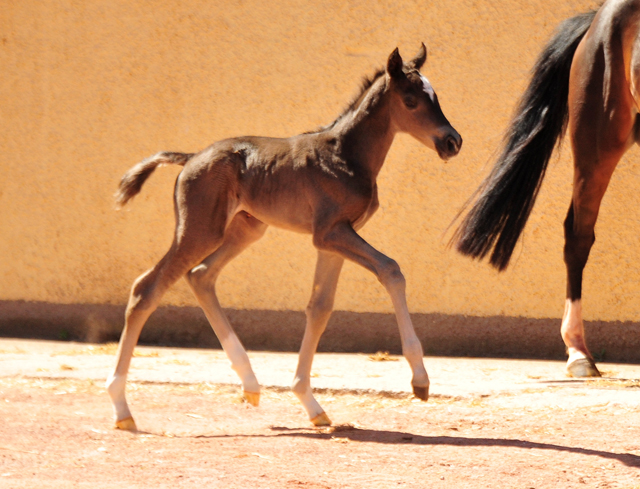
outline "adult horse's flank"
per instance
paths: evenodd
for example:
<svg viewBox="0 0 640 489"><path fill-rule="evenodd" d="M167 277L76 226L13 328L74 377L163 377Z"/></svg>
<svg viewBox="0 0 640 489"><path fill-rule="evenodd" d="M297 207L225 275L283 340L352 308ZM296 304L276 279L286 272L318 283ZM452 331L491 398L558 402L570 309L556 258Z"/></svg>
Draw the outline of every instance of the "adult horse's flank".
<svg viewBox="0 0 640 489"><path fill-rule="evenodd" d="M357 233L378 208L376 179L397 131L409 133L445 160L459 153L462 140L443 114L431 84L419 71L428 56L423 44L418 55L408 63L404 63L397 49L389 56L387 67L365 82L360 93L345 111L330 125L315 131L286 139L243 137L220 141L195 154L161 152L135 166L121 178L117 203L123 205L139 192L143 183L158 165L165 163L184 165L175 185L176 230L173 243L164 257L134 282L126 312L125 323L118 350L115 370L106 385L113 404L117 428L132 430L137 429L125 398L126 378L133 352L143 326L169 287L181 277L186 278L241 380L246 401L258 405L260 388L244 349L224 315L215 293L215 282L222 268L232 259L263 235L268 224L311 235L318 254L312 295L306 310L307 321L292 389L304 406L314 425L329 425L330 420L313 396L310 385L310 374L313 356L331 313L339 275L345 258L354 261L373 272L389 293L396 313L404 353L413 372L412 383L415 395L424 400L428 398L429 379L423 363L422 347L414 331L406 303L404 278L397 263L368 244Z"/></svg>
<svg viewBox="0 0 640 489"><path fill-rule="evenodd" d="M567 297L561 332L568 354L567 371L571 375L579 377L600 375L585 342L581 308L582 277L589 253L595 239L594 230L601 202L613 171L623 154L638 140L640 91L640 0L608 0L599 9L567 20L561 25L538 59L529 85L523 96L507 134L501 156L479 189L477 199L454 236L459 252L481 259L491 252L490 263L501 271L505 269L532 209L554 147L568 127L574 161L573 195L564 226L565 232L564 256L567 272Z"/></svg>

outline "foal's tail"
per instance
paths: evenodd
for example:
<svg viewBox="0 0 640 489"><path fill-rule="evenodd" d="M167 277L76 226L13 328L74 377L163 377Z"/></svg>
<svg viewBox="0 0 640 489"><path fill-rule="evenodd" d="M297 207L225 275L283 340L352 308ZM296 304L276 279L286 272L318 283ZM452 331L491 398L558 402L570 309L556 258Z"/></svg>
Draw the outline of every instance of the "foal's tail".
<svg viewBox="0 0 640 489"><path fill-rule="evenodd" d="M140 192L142 186L147 179L159 165L166 164L175 164L183 166L194 156L194 153L187 154L183 153L167 152L161 152L144 160L133 167L122 177L116 195L116 203L118 207L122 207L136 195Z"/></svg>
<svg viewBox="0 0 640 489"><path fill-rule="evenodd" d="M502 271L506 268L532 209L543 179L548 162L556 145L564 134L568 119L568 101L569 75L573 57L579 43L586 33L595 16L595 10L564 21L541 53L534 67L531 80L520 101L504 140L501 154L492 170L470 200L477 199L452 238L458 251L469 256L482 259L493 249L490 260L491 265Z"/></svg>

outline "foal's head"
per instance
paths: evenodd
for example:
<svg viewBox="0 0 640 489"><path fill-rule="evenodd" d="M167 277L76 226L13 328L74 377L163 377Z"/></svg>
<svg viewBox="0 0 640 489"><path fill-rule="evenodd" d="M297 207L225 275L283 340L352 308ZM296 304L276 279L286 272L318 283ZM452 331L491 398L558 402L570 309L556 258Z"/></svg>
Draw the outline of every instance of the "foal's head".
<svg viewBox="0 0 640 489"><path fill-rule="evenodd" d="M404 63L397 48L391 54L388 60L386 71L389 77L389 89L391 97L391 117L399 131L408 133L430 148L435 150L442 159L446 160L458 154L462 144L462 139L456 130L452 127L443 113L434 90L427 78L419 72L427 57L427 52L423 43L419 52L411 61Z"/></svg>

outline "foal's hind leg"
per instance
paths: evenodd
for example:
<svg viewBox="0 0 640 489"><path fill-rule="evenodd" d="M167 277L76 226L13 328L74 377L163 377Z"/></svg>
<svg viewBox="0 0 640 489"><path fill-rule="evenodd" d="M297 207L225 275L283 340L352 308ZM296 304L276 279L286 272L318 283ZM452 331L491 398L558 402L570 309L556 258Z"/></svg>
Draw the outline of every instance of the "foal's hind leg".
<svg viewBox="0 0 640 489"><path fill-rule="evenodd" d="M225 232L223 243L217 250L189 272L187 276L188 281L197 299L229 359L233 368L239 376L242 382L245 399L254 406L259 405L260 387L252 368L246 352L237 336L228 321L218 301L215 290L215 284L219 274L225 265L239 254L251 244L263 236L268 226L244 212L240 212L234 218Z"/></svg>
<svg viewBox="0 0 640 489"><path fill-rule="evenodd" d="M183 170L178 179L176 187L176 234L171 248L155 267L145 273L135 281L130 296L125 317L125 326L120 340L115 370L108 380L106 386L114 407L116 427L129 430L136 430L135 424L125 398L125 389L126 379L134 349L146 320L157 307L161 298L170 286L219 247L222 241L228 217L229 208L233 210L233 203L229 201L225 180L217 173L206 174L194 179L187 170Z"/></svg>
<svg viewBox="0 0 640 489"><path fill-rule="evenodd" d="M305 331L300 350L298 364L292 387L293 392L300 400L307 412L312 423L317 426L330 425L331 421L313 396L310 384L310 378L312 363L320 338L326 327L332 311L335 294L340 273L344 260L341 256L319 250L311 298L306 310L307 321Z"/></svg>
<svg viewBox="0 0 640 489"><path fill-rule="evenodd" d="M125 387L127 375L133 353L143 327L148 318L157 307L162 297L169 287L188 272L190 268L198 263L215 248L214 243L208 241L206 249L203 245L182 247L175 243L170 250L156 266L142 275L134 282L125 315L125 326L122 333L117 353L117 360L115 370L107 381L106 386L113 405L117 428L133 431L137 429L125 398Z"/></svg>

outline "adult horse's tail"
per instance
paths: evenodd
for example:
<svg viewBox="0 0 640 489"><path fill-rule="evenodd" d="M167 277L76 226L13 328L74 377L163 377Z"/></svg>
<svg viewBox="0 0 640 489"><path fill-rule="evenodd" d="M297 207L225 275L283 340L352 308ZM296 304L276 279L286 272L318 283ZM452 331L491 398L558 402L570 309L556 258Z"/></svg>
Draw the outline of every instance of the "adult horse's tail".
<svg viewBox="0 0 640 489"><path fill-rule="evenodd" d="M161 152L144 160L133 167L122 177L116 195L116 203L118 207L122 207L130 200L139 193L144 183L153 172L157 166L164 164L177 164L183 166L195 155L191 154L169 152Z"/></svg>
<svg viewBox="0 0 640 489"><path fill-rule="evenodd" d="M489 262L500 271L506 268L535 202L550 158L557 143L564 134L568 119L568 99L569 77L572 60L578 45L594 19L596 11L574 17L563 22L538 58L528 87L522 97L505 137L501 154L491 172L476 192L475 203L458 228L453 238L458 251L475 258L483 258L494 248Z"/></svg>

